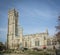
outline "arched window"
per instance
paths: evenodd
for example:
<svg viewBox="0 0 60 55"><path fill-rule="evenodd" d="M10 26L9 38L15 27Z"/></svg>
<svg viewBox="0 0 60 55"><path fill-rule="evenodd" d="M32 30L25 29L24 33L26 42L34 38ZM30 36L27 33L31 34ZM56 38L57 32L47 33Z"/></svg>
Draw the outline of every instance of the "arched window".
<svg viewBox="0 0 60 55"><path fill-rule="evenodd" d="M52 40L52 45L56 45L58 43L54 40Z"/></svg>
<svg viewBox="0 0 60 55"><path fill-rule="evenodd" d="M47 40L47 44L48 46L51 45L51 40Z"/></svg>
<svg viewBox="0 0 60 55"><path fill-rule="evenodd" d="M25 42L25 47L27 47L27 42Z"/></svg>
<svg viewBox="0 0 60 55"><path fill-rule="evenodd" d="M35 42L35 46L39 46L39 40L38 40L36 41Z"/></svg>

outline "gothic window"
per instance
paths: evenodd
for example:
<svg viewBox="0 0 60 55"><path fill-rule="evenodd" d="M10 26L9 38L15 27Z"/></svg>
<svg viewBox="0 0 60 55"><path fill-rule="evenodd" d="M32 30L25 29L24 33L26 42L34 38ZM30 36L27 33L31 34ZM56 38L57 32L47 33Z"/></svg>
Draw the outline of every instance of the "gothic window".
<svg viewBox="0 0 60 55"><path fill-rule="evenodd" d="M18 36L18 29L17 20L15 20L15 35Z"/></svg>
<svg viewBox="0 0 60 55"><path fill-rule="evenodd" d="M15 26L15 34L17 37L18 33L18 29L16 25Z"/></svg>
<svg viewBox="0 0 60 55"><path fill-rule="evenodd" d="M52 45L56 45L57 43L57 42L52 40Z"/></svg>
<svg viewBox="0 0 60 55"><path fill-rule="evenodd" d="M27 47L27 42L25 42L25 47Z"/></svg>
<svg viewBox="0 0 60 55"><path fill-rule="evenodd" d="M46 40L46 37L44 35L44 40Z"/></svg>
<svg viewBox="0 0 60 55"><path fill-rule="evenodd" d="M35 42L35 46L39 46L39 40L38 40L36 41Z"/></svg>
<svg viewBox="0 0 60 55"><path fill-rule="evenodd" d="M48 40L47 43L48 46L51 45L51 40Z"/></svg>

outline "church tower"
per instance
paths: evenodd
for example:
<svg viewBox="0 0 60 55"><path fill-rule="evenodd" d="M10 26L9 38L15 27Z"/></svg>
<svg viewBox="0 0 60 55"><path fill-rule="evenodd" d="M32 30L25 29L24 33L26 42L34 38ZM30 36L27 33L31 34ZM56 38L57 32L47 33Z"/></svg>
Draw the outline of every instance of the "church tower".
<svg viewBox="0 0 60 55"><path fill-rule="evenodd" d="M10 10L9 9L8 16L8 33L7 40L7 44L9 49L13 49L13 45L14 41L13 41L16 36L17 38L18 34L18 12L14 9Z"/></svg>

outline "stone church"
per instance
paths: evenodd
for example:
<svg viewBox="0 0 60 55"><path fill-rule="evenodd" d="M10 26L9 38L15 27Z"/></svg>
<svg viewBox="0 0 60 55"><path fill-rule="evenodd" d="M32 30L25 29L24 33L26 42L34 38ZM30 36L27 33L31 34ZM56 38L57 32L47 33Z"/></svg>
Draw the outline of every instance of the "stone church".
<svg viewBox="0 0 60 55"><path fill-rule="evenodd" d="M25 48L44 48L42 47L47 46L48 42L47 44L47 41L49 37L49 34L47 29L45 32L41 33L31 34L23 35L23 28L18 25L18 17L19 15L17 11L15 10L17 9L11 9L10 11L9 9L8 16L8 31L7 40L7 44L9 49L16 49L24 47Z"/></svg>

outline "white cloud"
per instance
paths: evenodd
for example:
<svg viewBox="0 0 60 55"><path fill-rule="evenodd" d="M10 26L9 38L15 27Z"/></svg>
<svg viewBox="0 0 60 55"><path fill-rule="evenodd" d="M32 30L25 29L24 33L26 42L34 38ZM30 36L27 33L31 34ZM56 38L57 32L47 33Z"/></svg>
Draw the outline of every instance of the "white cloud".
<svg viewBox="0 0 60 55"><path fill-rule="evenodd" d="M57 12L56 11L48 10L41 10L35 9L34 12L36 15L41 16L47 18L52 18L56 16L57 14Z"/></svg>
<svg viewBox="0 0 60 55"><path fill-rule="evenodd" d="M48 18L49 19L54 18L58 15L58 11L53 10L49 9L45 10L47 9L44 10L34 9L24 9L24 13L23 14L24 16L33 17L41 17Z"/></svg>
<svg viewBox="0 0 60 55"><path fill-rule="evenodd" d="M7 28L0 28L0 32L6 32L7 30Z"/></svg>

